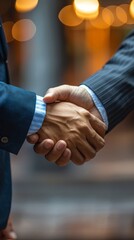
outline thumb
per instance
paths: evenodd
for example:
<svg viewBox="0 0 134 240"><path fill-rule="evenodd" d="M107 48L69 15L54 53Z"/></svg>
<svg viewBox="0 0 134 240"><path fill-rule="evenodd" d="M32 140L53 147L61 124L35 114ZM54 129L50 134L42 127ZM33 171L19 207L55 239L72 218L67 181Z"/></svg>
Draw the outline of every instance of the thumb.
<svg viewBox="0 0 134 240"><path fill-rule="evenodd" d="M58 101L69 101L70 95L72 92L74 87L72 86L66 85L62 85L57 87L51 88L49 88L43 99L46 103L52 103Z"/></svg>
<svg viewBox="0 0 134 240"><path fill-rule="evenodd" d="M36 144L38 142L39 138L38 134L36 133L34 134L28 135L27 137L27 141L31 144Z"/></svg>

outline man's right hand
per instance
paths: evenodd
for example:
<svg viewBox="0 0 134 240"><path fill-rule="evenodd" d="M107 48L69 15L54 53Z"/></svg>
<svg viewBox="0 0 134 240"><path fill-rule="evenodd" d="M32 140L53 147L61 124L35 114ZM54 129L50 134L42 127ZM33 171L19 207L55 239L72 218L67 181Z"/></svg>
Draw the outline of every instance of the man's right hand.
<svg viewBox="0 0 134 240"><path fill-rule="evenodd" d="M54 88L50 88L47 92L44 98L45 103L50 103L60 101L64 101L71 102L86 109L96 117L102 120L100 113L99 113L94 104L89 94L86 90L86 89L81 86L75 86L63 85ZM42 155L46 155L45 156L47 160L52 161L55 155L55 157L57 165L65 165L69 162L71 153L65 146L67 144L63 140L61 146L60 150L55 149L57 144L61 145L59 140L54 146L54 141L52 144L52 138L51 141L51 146L46 148L47 142L47 140L50 144L50 139L45 139L44 142L36 144L35 143L37 142L32 142L36 145L34 147L36 151ZM98 133L103 139L105 135L106 128L105 124L100 121L99 124L99 128L96 120L92 122L92 126L96 128L96 123L97 125ZM65 154L66 158L63 158ZM30 137L34 137L34 134L33 136Z"/></svg>
<svg viewBox="0 0 134 240"><path fill-rule="evenodd" d="M80 86L62 85L57 87L51 88L49 88L44 97L44 101L47 103L53 103L57 101L63 101L70 102L77 105L78 106L82 107L87 110L89 111L93 108L94 104L91 97L87 91L86 89L81 86Z"/></svg>
<svg viewBox="0 0 134 240"><path fill-rule="evenodd" d="M98 110L94 104L91 97L88 92L84 87L80 86L62 85L57 87L51 88L49 88L44 97L45 104L46 103L53 103L57 101L63 101L70 102L77 105L78 106L82 107L87 110L95 116L102 120L102 118Z"/></svg>

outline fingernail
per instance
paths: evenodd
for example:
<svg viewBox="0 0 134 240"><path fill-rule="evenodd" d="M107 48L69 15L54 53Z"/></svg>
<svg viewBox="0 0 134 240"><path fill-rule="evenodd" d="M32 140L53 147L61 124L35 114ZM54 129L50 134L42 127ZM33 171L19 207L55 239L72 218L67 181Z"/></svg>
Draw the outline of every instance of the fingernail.
<svg viewBox="0 0 134 240"><path fill-rule="evenodd" d="M13 231L12 230L9 234L10 238L13 239L17 239L17 234Z"/></svg>
<svg viewBox="0 0 134 240"><path fill-rule="evenodd" d="M65 147L65 143L63 142L61 142L57 144L57 150L59 150L59 151L64 149Z"/></svg>
<svg viewBox="0 0 134 240"><path fill-rule="evenodd" d="M67 158L67 157L70 158L71 158L71 152L67 150L65 151L63 156Z"/></svg>
<svg viewBox="0 0 134 240"><path fill-rule="evenodd" d="M51 97L52 95L52 93L47 93L44 97L44 98L47 97Z"/></svg>
<svg viewBox="0 0 134 240"><path fill-rule="evenodd" d="M52 147L52 143L48 142L45 142L45 148L48 149Z"/></svg>

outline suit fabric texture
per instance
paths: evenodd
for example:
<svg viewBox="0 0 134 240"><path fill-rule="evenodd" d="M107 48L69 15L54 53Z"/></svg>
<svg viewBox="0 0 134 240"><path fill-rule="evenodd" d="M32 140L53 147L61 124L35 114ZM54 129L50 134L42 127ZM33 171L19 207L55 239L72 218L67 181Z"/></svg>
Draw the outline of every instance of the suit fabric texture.
<svg viewBox="0 0 134 240"><path fill-rule="evenodd" d="M9 152L16 154L18 153L27 135L28 130L30 126L34 114L36 99L36 94L16 87L9 84L9 78L7 62L7 47L1 21L0 22L0 229L6 228L8 217L10 212L11 204L11 176L10 163L10 159Z"/></svg>
<svg viewBox="0 0 134 240"><path fill-rule="evenodd" d="M126 38L122 43L120 47L114 56L106 63L104 67L95 74L88 79L83 83L93 90L93 92L97 95L104 107L106 111L108 118L109 126L108 131L109 131L127 116L129 112L131 112L134 108L134 31L132 31Z"/></svg>

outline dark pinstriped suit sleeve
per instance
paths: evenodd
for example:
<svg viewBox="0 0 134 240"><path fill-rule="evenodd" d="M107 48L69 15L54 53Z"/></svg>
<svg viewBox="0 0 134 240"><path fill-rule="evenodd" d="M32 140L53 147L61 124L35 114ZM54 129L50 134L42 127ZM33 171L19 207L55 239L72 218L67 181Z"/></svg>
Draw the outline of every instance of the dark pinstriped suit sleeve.
<svg viewBox="0 0 134 240"><path fill-rule="evenodd" d="M124 40L119 49L113 57L106 64L102 69L81 84L84 84L91 88L98 97L106 110L108 118L109 123L109 127L108 131L109 131L127 116L129 112L131 112L134 108L134 31L132 31L125 40Z"/></svg>

